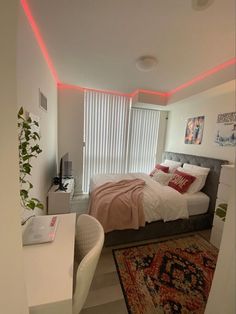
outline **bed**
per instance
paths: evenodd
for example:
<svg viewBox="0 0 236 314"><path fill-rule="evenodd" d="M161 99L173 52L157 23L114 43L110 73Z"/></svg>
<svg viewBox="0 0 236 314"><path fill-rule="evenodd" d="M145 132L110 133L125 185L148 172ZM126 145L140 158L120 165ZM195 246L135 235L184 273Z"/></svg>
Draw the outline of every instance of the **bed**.
<svg viewBox="0 0 236 314"><path fill-rule="evenodd" d="M203 167L211 168L210 169L204 188L199 192L192 195L184 194L185 202L187 202L188 218L184 216L179 216L183 219L178 219L164 222L162 218L157 216L158 214L153 215L150 211L145 211L146 209L144 205L144 210L146 223L144 227L141 227L137 230L133 229L117 230L107 232L105 236L105 245L108 246L121 244L172 235L182 233L189 232L211 228L213 219L217 191L221 167L221 165L227 163L227 161L223 160L177 153L171 152L165 152L163 155L163 160L167 159L181 162L182 164L186 163ZM112 177L108 175L109 176L96 177L91 180L91 190L93 190L96 186L101 185L107 181L111 181ZM145 180L141 174L136 176Z"/></svg>

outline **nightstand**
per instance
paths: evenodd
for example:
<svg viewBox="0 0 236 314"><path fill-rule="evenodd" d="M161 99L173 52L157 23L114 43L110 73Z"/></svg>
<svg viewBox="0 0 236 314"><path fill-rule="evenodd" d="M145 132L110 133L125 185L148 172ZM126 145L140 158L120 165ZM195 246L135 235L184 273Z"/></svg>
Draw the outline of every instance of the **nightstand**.
<svg viewBox="0 0 236 314"><path fill-rule="evenodd" d="M48 214L52 215L55 214L63 214L70 213L71 211L71 202L74 192L74 178L69 178L71 179L64 179L63 182L64 185L67 185L66 191L57 190L58 186L57 185L53 185L49 191L48 194Z"/></svg>

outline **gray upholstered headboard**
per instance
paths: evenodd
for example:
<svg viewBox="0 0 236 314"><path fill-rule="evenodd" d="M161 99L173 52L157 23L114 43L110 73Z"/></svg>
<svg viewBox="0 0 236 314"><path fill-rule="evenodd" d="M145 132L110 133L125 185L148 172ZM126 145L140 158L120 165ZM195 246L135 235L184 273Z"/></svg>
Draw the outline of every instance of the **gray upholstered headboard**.
<svg viewBox="0 0 236 314"><path fill-rule="evenodd" d="M205 157L185 154L172 152L164 152L163 155L163 160L166 159L174 160L176 161L180 161L182 164L187 163L199 166L206 167L211 169L209 173L207 178L206 183L202 191L208 195L210 197L209 212L214 213L218 186L221 168L222 163L227 165L228 161Z"/></svg>

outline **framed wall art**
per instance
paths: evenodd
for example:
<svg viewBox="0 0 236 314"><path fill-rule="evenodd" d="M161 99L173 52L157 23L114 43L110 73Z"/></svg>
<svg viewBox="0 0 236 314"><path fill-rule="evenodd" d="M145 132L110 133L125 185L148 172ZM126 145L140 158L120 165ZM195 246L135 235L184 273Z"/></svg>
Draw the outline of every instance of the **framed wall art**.
<svg viewBox="0 0 236 314"><path fill-rule="evenodd" d="M197 144L197 145L201 144L203 135L204 123L204 116L198 116L200 117L189 118L187 121L186 129L185 134L185 144Z"/></svg>
<svg viewBox="0 0 236 314"><path fill-rule="evenodd" d="M218 114L216 125L216 130L215 143L219 145L220 146L236 146L236 112L229 112L231 113L226 113Z"/></svg>

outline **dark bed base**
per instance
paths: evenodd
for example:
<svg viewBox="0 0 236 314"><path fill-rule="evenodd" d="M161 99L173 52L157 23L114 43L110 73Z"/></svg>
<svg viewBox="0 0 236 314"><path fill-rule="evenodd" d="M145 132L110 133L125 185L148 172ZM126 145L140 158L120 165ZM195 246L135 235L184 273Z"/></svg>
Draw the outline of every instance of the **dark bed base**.
<svg viewBox="0 0 236 314"><path fill-rule="evenodd" d="M163 155L163 159L169 159L182 162L210 168L211 170L208 175L206 183L202 191L210 197L210 202L208 212L204 214L192 216L188 219L181 219L169 222L158 221L146 224L146 226L136 230L131 229L127 230L118 230L110 232L105 235L105 246L111 246L133 242L145 240L189 232L202 230L211 228L214 214L215 204L217 192L220 173L222 164L226 164L228 161L216 159L171 152L165 152Z"/></svg>
<svg viewBox="0 0 236 314"><path fill-rule="evenodd" d="M118 230L110 232L105 235L105 246L111 246L133 242L135 242L168 236L183 233L202 230L211 228L212 226L213 214L202 214L200 215L192 216L188 219L179 219L174 221L166 222L160 221L156 221L151 223L147 223L145 227L141 227L140 229L136 230L132 229L126 230Z"/></svg>

